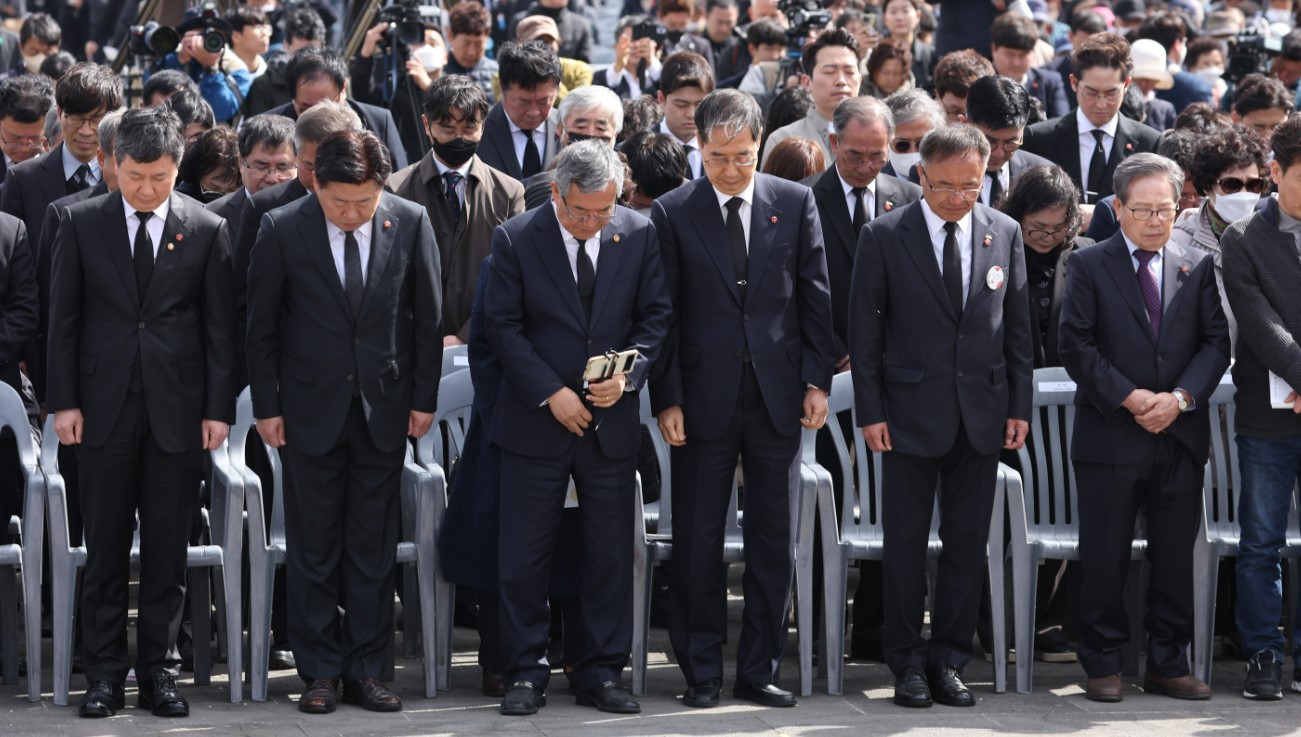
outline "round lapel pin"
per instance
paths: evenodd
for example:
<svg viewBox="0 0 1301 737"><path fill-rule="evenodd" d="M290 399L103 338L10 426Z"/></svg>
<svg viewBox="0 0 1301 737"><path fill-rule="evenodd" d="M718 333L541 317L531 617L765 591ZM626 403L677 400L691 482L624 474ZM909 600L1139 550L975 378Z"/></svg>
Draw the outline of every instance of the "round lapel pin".
<svg viewBox="0 0 1301 737"><path fill-rule="evenodd" d="M387 220L386 219L383 223L383 229L387 229L391 228L391 222Z"/></svg>
<svg viewBox="0 0 1301 737"><path fill-rule="evenodd" d="M997 290L1004 284L1004 274L1003 270L1000 266L996 265L991 267L987 273L986 279L986 283L989 289L993 290Z"/></svg>
<svg viewBox="0 0 1301 737"><path fill-rule="evenodd" d="M777 224L778 220L777 216L771 216L770 220L772 224Z"/></svg>
<svg viewBox="0 0 1301 737"><path fill-rule="evenodd" d="M612 237L612 241L615 243L619 243L621 239L621 238L619 234L614 234Z"/></svg>
<svg viewBox="0 0 1301 737"><path fill-rule="evenodd" d="M167 243L167 250L172 252L175 248L175 244L171 243Z"/></svg>

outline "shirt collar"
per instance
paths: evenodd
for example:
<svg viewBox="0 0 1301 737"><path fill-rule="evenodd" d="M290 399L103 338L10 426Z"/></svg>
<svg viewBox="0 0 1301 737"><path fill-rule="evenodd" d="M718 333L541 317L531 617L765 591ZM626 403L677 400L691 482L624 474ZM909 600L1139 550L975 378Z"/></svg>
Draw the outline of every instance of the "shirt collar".
<svg viewBox="0 0 1301 737"><path fill-rule="evenodd" d="M1281 207L1278 207L1279 223L1279 230L1296 233L1301 233L1301 221L1285 212Z"/></svg>
<svg viewBox="0 0 1301 737"><path fill-rule="evenodd" d="M165 222L170 210L170 202L171 198L170 196L153 212L153 216L160 222ZM137 210L123 197L123 202L125 214L129 218L136 214Z"/></svg>
<svg viewBox="0 0 1301 737"><path fill-rule="evenodd" d="M842 187L845 197L850 196L854 187L841 176L837 167L837 176L842 185ZM866 186L865 190L875 196L875 191L876 177Z"/></svg>
<svg viewBox="0 0 1301 737"><path fill-rule="evenodd" d="M553 198L548 198L552 207L558 225L561 231L563 240L574 243L581 247L587 239L579 239L574 235L564 226L560 216L559 205L557 205ZM598 233L596 239L600 237Z"/></svg>
<svg viewBox="0 0 1301 737"><path fill-rule="evenodd" d="M517 125L507 114L506 117L511 130L512 134L520 133L525 130ZM547 121L545 121L538 128L534 129L535 133L545 128Z"/></svg>
<svg viewBox="0 0 1301 737"><path fill-rule="evenodd" d="M946 221L934 212L930 207L923 197L922 202L922 210L929 234L933 238L943 231ZM958 229L964 234L971 232L971 224L972 214L970 210L964 217L957 222Z"/></svg>
<svg viewBox="0 0 1301 737"><path fill-rule="evenodd" d="M332 242L334 239L344 237L344 231L338 226L326 219L327 235ZM373 221L367 221L355 231L360 237L369 241L373 227Z"/></svg>
<svg viewBox="0 0 1301 737"><path fill-rule="evenodd" d="M753 199L755 183L753 177L750 182L744 190L737 195L732 195L724 194L715 187L713 188L719 203L719 208L725 208L727 202L731 200L734 196L739 198L749 205L753 206Z"/></svg>
<svg viewBox="0 0 1301 737"><path fill-rule="evenodd" d="M699 150L698 137L694 136L688 141L684 141L676 136L668 127L666 121L662 120L660 124L660 132L668 135L685 147L689 146Z"/></svg>
<svg viewBox="0 0 1301 737"><path fill-rule="evenodd" d="M1131 258L1133 258L1136 251L1140 250L1137 245L1132 242L1122 231L1121 233ZM1163 256L1164 247L1155 253L1154 260L1160 260Z"/></svg>
<svg viewBox="0 0 1301 737"><path fill-rule="evenodd" d="M61 149L62 163L65 175L65 179L70 179L76 172L82 164L70 151L66 145L62 145ZM97 158L92 158L88 163L92 175L98 180L100 169Z"/></svg>
<svg viewBox="0 0 1301 737"><path fill-rule="evenodd" d="M1100 129L1086 117L1081 109L1077 107L1076 114L1077 123L1080 134L1090 133L1093 129ZM1100 128L1105 134L1114 138L1118 127L1119 112Z"/></svg>
<svg viewBox="0 0 1301 737"><path fill-rule="evenodd" d="M430 156L435 165L440 178L449 171L455 171L459 173L463 179L468 179L468 174L473 158L469 159L461 166L454 169L447 166L436 157L431 150Z"/></svg>

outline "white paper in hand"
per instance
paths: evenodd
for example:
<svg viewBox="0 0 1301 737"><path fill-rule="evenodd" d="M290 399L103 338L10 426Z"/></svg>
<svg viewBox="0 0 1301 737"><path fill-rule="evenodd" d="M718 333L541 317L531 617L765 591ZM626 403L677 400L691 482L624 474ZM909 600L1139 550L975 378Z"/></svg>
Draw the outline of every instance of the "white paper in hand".
<svg viewBox="0 0 1301 737"><path fill-rule="evenodd" d="M1293 409L1293 403L1286 401L1287 396L1295 390L1282 378L1271 371L1268 375L1271 408L1276 409Z"/></svg>

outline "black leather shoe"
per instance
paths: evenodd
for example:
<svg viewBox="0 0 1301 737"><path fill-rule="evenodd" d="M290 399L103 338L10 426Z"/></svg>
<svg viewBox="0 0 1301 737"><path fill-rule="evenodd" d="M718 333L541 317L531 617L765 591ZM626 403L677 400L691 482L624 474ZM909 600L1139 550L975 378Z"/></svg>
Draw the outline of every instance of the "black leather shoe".
<svg viewBox="0 0 1301 737"><path fill-rule="evenodd" d="M285 646L281 646L272 648L269 656L268 665L269 671L296 670L296 660L292 650Z"/></svg>
<svg viewBox="0 0 1301 737"><path fill-rule="evenodd" d="M733 695L737 698L750 701L766 707L793 707L798 702L792 693L772 684L752 684L739 682L735 685Z"/></svg>
<svg viewBox="0 0 1301 737"><path fill-rule="evenodd" d="M153 715L161 717L188 717L190 712L188 703L178 690L174 676L165 672L157 672L139 681L138 686L138 708L149 709Z"/></svg>
<svg viewBox="0 0 1301 737"><path fill-rule="evenodd" d="M902 673L896 679L893 703L900 706L916 708L924 708L932 706L932 695L926 678L922 669L916 666L910 666Z"/></svg>
<svg viewBox="0 0 1301 737"><path fill-rule="evenodd" d="M618 682L608 681L595 688L579 692L576 697L576 704L582 706L595 706L599 711L618 714L636 714L641 712L641 707Z"/></svg>
<svg viewBox="0 0 1301 737"><path fill-rule="evenodd" d="M113 684L103 679L92 683L81 700L79 707L79 716L85 718L102 718L115 716L117 710L125 708L125 694L122 684Z"/></svg>
<svg viewBox="0 0 1301 737"><path fill-rule="evenodd" d="M975 705L975 699L969 690L962 681L957 669L947 663L930 666L929 681L933 689L933 697L936 702L947 706L968 707Z"/></svg>
<svg viewBox="0 0 1301 737"><path fill-rule="evenodd" d="M298 707L299 711L312 714L325 714L334 712L339 696L339 678L326 678L312 680L299 700Z"/></svg>
<svg viewBox="0 0 1301 737"><path fill-rule="evenodd" d="M342 701L346 703L359 706L369 711L382 712L394 712L402 710L402 703L399 697L392 691L384 686L380 680L375 678L366 678L355 681L351 680L344 682Z"/></svg>
<svg viewBox="0 0 1301 737"><path fill-rule="evenodd" d="M511 685L504 696L500 710L501 714L511 716L523 716L535 714L542 707L546 707L546 695L535 685L526 681L517 681Z"/></svg>
<svg viewBox="0 0 1301 737"><path fill-rule="evenodd" d="M712 678L690 685L683 694L683 704L689 706L699 708L709 708L718 706L721 695L722 682L720 678Z"/></svg>
<svg viewBox="0 0 1301 737"><path fill-rule="evenodd" d="M483 668L481 682L481 692L486 696L496 698L500 698L504 696L507 690L502 672L492 671Z"/></svg>

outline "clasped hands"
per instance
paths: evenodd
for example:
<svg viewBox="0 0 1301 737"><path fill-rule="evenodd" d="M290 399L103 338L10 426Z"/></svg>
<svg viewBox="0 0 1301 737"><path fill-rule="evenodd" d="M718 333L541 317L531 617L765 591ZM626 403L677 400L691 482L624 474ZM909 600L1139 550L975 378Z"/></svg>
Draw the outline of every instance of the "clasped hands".
<svg viewBox="0 0 1301 737"><path fill-rule="evenodd" d="M1145 430L1154 434L1163 433L1177 418L1180 413L1178 398L1171 392L1156 393L1136 387L1122 403L1123 407L1134 415L1136 422Z"/></svg>
<svg viewBox="0 0 1301 737"><path fill-rule="evenodd" d="M556 420L572 433L581 437L591 424L593 417L577 393L567 387L563 387L548 398L546 403ZM621 374L605 380L589 383L585 399L595 408L606 409L614 406L624 394L628 376Z"/></svg>

